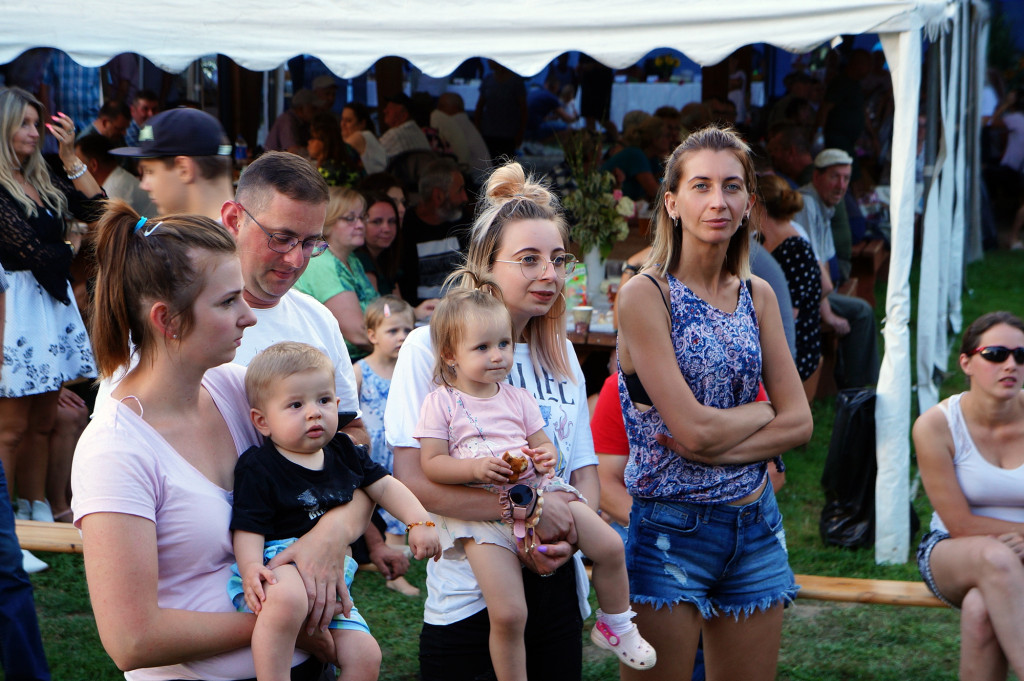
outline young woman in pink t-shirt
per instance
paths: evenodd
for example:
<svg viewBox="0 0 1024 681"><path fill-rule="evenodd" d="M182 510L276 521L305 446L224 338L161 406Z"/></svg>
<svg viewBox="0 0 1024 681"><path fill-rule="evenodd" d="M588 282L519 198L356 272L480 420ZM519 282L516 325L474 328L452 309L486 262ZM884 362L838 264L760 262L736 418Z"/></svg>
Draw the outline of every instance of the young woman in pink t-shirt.
<svg viewBox="0 0 1024 681"><path fill-rule="evenodd" d="M577 491L552 473L559 453L543 430L544 421L537 403L527 391L507 383L514 348L512 320L493 283L482 282L477 289L456 290L448 294L437 307L431 321L431 339L435 354L435 382L440 386L426 397L414 435L421 444L421 465L428 479L439 484L484 486L502 496L502 521L466 521L448 517L437 517L445 557L468 559L487 605L490 622L490 654L498 680L526 679L526 652L523 638L527 615L520 564L516 552L517 539L525 541L529 551L534 547L533 530L543 511L544 490ZM601 609L591 637L596 645L615 652L623 663L640 670L654 666L657 656L632 623L623 545L617 534L581 498L570 504L580 547L594 563L593 582ZM564 256L556 256L555 268L564 267Z"/></svg>

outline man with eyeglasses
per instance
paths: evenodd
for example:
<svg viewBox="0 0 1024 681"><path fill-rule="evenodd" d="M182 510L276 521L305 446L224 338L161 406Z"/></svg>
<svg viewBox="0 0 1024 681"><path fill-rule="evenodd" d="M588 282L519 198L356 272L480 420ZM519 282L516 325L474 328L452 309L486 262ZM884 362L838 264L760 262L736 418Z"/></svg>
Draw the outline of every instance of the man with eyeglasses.
<svg viewBox="0 0 1024 681"><path fill-rule="evenodd" d="M353 418L343 429L356 443L369 444L369 438L359 416L358 399L352 365L337 322L326 307L311 297L291 289L312 258L321 254L327 247L322 235L328 200L328 187L323 178L308 161L288 152L267 152L251 164L241 176L234 199L223 203L221 221L236 238L243 277L243 297L257 316L257 324L246 331L234 361L245 366L259 352L274 343L287 340L304 342L320 349L330 357L335 367L335 380L340 412L350 412Z"/></svg>
<svg viewBox="0 0 1024 681"><path fill-rule="evenodd" d="M322 233L328 205L328 187L324 179L308 161L292 153L270 151L250 164L240 178L234 199L224 203L221 213L222 222L235 237L243 276L243 296L257 317L256 325L246 330L233 362L246 366L262 349L281 341L301 341L317 347L330 357L335 368L336 393L339 398L340 425L349 422L340 429L358 444L370 445L369 436L361 420L353 368L337 321L323 304L292 288L312 258L322 254L327 246ZM381 528L376 519L366 530L365 547L353 544L353 554L358 562L373 562L383 574L398 576L408 570L408 558L385 545Z"/></svg>

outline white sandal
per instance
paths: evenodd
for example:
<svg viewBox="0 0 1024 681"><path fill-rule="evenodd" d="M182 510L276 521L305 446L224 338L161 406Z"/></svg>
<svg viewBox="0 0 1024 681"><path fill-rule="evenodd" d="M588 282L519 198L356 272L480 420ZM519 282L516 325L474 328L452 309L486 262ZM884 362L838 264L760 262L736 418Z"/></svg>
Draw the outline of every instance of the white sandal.
<svg viewBox="0 0 1024 681"><path fill-rule="evenodd" d="M590 636L593 643L600 648L611 651L617 655L621 662L632 668L639 670L651 669L656 663L656 651L640 634L635 624L631 624L629 630L620 636L614 634L608 626L599 619L591 632Z"/></svg>

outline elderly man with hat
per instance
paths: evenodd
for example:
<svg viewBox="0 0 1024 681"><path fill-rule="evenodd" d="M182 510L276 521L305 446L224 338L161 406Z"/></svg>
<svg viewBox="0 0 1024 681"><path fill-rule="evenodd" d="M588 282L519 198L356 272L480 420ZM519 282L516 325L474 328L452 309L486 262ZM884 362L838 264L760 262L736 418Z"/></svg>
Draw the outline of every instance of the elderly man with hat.
<svg viewBox="0 0 1024 681"><path fill-rule="evenodd" d="M813 175L810 183L799 188L804 200L804 207L792 220L804 228L821 270L823 298L820 305L822 320L833 328L840 337L840 355L836 370L836 382L842 388L864 387L876 383L878 374L877 337L873 310L870 304L861 299L836 293L833 287L839 276L832 222L836 208L844 199L850 180L853 159L843 149L824 149L815 157Z"/></svg>
<svg viewBox="0 0 1024 681"><path fill-rule="evenodd" d="M331 112L334 108L335 102L339 88L337 81L331 75L323 74L315 78L312 82L312 90L315 100L315 108L319 111L324 111Z"/></svg>
<svg viewBox="0 0 1024 681"><path fill-rule="evenodd" d="M184 213L199 214L219 221L222 205L233 198L232 147L219 121L211 115L197 109L177 108L152 116L140 130L137 146L116 148L109 153L139 159L140 188L148 192L159 214Z"/></svg>
<svg viewBox="0 0 1024 681"><path fill-rule="evenodd" d="M388 129L381 137L380 141L391 160L404 152L424 150L429 152L432 148L427 138L412 116L412 100L402 92L387 98L382 113L383 120Z"/></svg>

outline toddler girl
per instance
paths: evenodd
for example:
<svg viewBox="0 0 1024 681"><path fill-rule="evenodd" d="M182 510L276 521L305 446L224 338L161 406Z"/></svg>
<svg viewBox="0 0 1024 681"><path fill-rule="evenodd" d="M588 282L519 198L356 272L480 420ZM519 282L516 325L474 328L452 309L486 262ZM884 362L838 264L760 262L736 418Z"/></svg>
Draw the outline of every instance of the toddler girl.
<svg viewBox="0 0 1024 681"><path fill-rule="evenodd" d="M431 481L443 484L471 484L485 487L502 496L504 522L462 520L450 517L436 517L445 559L468 559L487 605L490 623L489 650L498 681L526 680L526 656L523 635L527 614L516 543L521 540L529 552L536 543L532 531L543 511L543 493L548 490L570 491L580 499L569 504L578 536L578 545L594 562L593 581L601 609L591 637L597 646L614 651L622 662L636 669L650 669L656 662L655 652L633 626L622 540L568 483L552 475L559 454L542 429L544 422L537 403L529 393L507 382L514 349L512 321L493 284L484 282L477 289L451 291L437 307L431 321L431 339L435 355L435 381L440 386L426 397L414 435L420 442L423 471Z"/></svg>
<svg viewBox="0 0 1024 681"><path fill-rule="evenodd" d="M409 304L397 297L388 295L376 299L368 305L365 314L365 326L368 339L373 349L370 355L353 364L363 421L371 440L370 457L393 474L393 453L385 439L383 416L398 353L405 339L414 327L414 310ZM404 547L406 539L405 525L383 509L378 510L387 525L385 537L388 544ZM387 587L408 596L419 596L419 589L407 581L403 575L386 581Z"/></svg>

